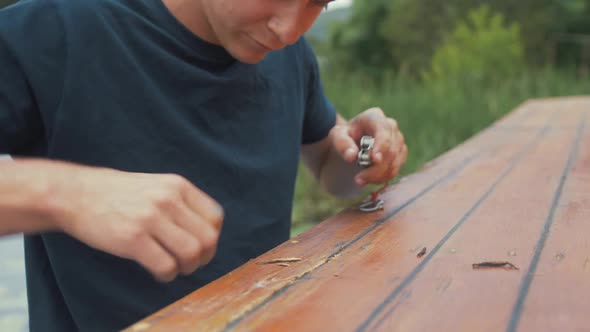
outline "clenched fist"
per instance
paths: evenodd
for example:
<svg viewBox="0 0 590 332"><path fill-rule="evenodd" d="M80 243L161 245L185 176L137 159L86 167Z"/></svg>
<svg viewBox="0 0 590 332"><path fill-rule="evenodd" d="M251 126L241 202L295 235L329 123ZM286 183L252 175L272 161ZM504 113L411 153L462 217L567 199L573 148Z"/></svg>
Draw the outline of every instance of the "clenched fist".
<svg viewBox="0 0 590 332"><path fill-rule="evenodd" d="M51 204L54 208L58 228L94 248L125 258L137 261L153 274L159 281L170 281L180 274L189 274L199 267L208 263L214 256L222 223L223 213L221 206L206 194L179 175L132 173L107 169L68 165L63 165L53 170L52 177L63 176L62 180L52 181L60 184L55 186L55 198Z"/></svg>

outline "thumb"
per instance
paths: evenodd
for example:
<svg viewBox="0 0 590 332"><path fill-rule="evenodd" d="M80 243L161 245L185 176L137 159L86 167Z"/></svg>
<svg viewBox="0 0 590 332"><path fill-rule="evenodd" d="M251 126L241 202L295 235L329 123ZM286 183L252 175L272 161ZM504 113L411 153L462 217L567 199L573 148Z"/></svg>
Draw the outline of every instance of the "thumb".
<svg viewBox="0 0 590 332"><path fill-rule="evenodd" d="M348 125L338 125L333 128L332 137L333 146L337 153L346 161L350 163L355 161L359 150L355 142L349 133L349 129Z"/></svg>

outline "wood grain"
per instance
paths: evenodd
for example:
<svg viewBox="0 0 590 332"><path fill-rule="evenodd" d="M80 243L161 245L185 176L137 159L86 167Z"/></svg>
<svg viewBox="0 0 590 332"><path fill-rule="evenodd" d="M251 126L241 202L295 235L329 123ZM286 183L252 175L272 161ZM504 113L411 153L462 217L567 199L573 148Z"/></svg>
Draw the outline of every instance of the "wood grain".
<svg viewBox="0 0 590 332"><path fill-rule="evenodd" d="M590 132L590 97L572 97L528 101L477 135L431 162L419 171L403 179L384 193L385 210L374 213L362 213L352 207L331 218L130 327L126 331L500 331L521 331L590 330L584 314L590 306ZM508 261L519 269L473 269L472 264L489 261ZM302 258L284 265L259 263L283 258ZM427 251L420 257L416 256L424 247Z"/></svg>

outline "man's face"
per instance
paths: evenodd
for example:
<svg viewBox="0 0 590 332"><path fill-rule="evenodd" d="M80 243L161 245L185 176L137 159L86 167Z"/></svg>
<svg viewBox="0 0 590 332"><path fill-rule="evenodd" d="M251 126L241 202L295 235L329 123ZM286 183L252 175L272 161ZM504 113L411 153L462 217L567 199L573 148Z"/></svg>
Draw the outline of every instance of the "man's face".
<svg viewBox="0 0 590 332"><path fill-rule="evenodd" d="M251 63L259 62L270 52L294 43L309 29L324 7L332 0L201 0L201 5L208 24L208 39L213 42L222 46L234 57L242 62Z"/></svg>

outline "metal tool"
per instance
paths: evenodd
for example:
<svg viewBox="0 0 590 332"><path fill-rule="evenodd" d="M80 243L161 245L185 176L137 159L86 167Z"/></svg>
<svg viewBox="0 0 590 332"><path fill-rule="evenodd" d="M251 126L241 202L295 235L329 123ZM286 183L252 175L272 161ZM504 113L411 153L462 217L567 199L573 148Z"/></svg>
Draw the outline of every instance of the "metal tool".
<svg viewBox="0 0 590 332"><path fill-rule="evenodd" d="M374 144L375 139L371 136L362 136L359 145L360 149L357 158L357 164L361 167L366 168L370 167L372 163L370 154ZM372 212L383 209L384 203L382 199L378 198L379 191L372 194L372 199L368 201L363 203L359 206L359 210L365 212Z"/></svg>
<svg viewBox="0 0 590 332"><path fill-rule="evenodd" d="M374 143L374 138L371 136L363 136L360 141L360 149L357 156L357 164L361 167L366 168L371 166L372 164L370 153L373 147Z"/></svg>

